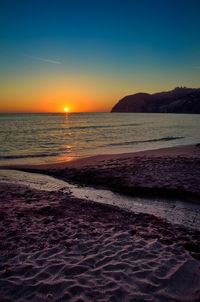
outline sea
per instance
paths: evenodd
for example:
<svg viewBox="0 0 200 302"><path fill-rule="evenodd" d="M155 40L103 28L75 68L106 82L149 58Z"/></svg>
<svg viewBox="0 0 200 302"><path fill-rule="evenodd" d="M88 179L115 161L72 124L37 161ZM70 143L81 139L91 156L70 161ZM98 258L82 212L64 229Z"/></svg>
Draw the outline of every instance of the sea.
<svg viewBox="0 0 200 302"><path fill-rule="evenodd" d="M83 157L102 154L107 154L126 153L174 146L200 143L200 115L191 114L127 113L76 113L58 114L54 113L36 114L24 113L22 114L0 114L0 165L31 164L40 164L67 161Z"/></svg>

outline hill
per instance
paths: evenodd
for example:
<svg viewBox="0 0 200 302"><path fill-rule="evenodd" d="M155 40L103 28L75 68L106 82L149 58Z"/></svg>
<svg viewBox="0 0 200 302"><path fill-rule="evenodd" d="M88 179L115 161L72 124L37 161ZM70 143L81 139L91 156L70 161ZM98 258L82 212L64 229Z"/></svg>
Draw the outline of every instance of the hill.
<svg viewBox="0 0 200 302"><path fill-rule="evenodd" d="M194 88L178 87L170 91L151 94L145 93L137 93L132 95L126 96L119 101L112 109L111 112L139 112L144 113L142 112L151 113L196 113L200 114L200 88Z"/></svg>

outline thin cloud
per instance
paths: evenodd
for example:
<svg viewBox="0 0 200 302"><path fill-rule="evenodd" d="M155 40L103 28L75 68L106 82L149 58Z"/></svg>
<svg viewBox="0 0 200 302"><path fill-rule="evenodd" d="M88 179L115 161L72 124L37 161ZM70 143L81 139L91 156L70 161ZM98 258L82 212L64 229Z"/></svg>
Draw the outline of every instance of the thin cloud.
<svg viewBox="0 0 200 302"><path fill-rule="evenodd" d="M193 66L193 69L200 69L200 66Z"/></svg>
<svg viewBox="0 0 200 302"><path fill-rule="evenodd" d="M57 64L60 65L61 63L60 61L56 60L54 60L46 58L34 56L25 54L24 56L27 58L35 60L44 62L53 64Z"/></svg>

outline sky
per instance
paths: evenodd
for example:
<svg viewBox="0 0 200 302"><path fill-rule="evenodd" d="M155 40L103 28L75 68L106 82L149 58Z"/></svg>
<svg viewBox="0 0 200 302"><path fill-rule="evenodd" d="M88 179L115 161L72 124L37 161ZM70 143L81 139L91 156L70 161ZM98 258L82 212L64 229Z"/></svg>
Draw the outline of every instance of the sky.
<svg viewBox="0 0 200 302"><path fill-rule="evenodd" d="M170 90L178 86L200 87L200 0L194 0L72 0L1 0L0 7L0 112L63 112L65 107L68 107L70 112L109 111L118 100L127 95L139 92L152 92Z"/></svg>

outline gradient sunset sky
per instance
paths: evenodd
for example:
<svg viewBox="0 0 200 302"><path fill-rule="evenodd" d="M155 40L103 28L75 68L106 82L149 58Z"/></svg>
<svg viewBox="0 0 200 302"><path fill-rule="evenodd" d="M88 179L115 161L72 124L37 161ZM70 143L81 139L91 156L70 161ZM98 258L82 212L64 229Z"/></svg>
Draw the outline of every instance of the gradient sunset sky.
<svg viewBox="0 0 200 302"><path fill-rule="evenodd" d="M98 0L77 0L71 1L65 0L2 0L0 4L0 112L63 112L65 107L69 107L70 111L110 111L111 107L121 98L126 95L138 92L153 92L172 89L177 86L200 87L200 0Z"/></svg>

